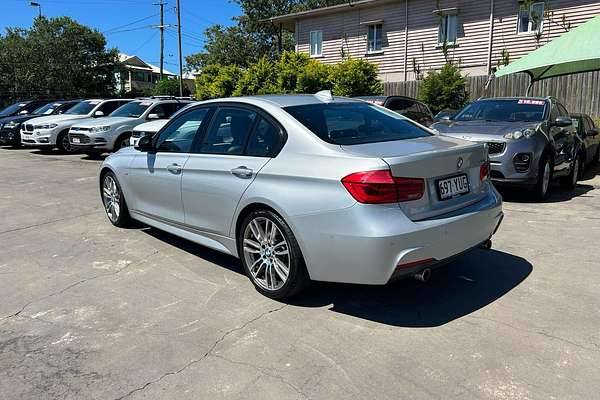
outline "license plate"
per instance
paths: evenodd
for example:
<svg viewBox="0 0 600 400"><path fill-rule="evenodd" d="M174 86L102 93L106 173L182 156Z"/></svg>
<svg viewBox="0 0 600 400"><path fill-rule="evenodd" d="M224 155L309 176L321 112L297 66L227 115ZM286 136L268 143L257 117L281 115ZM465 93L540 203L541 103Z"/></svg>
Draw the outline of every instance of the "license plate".
<svg viewBox="0 0 600 400"><path fill-rule="evenodd" d="M442 179L437 181L438 186L438 190L439 196L441 200L445 200L453 198L464 194L470 191L468 178L466 174L461 174L453 177Z"/></svg>
<svg viewBox="0 0 600 400"><path fill-rule="evenodd" d="M75 143L80 143L80 138L72 138L72 142Z"/></svg>

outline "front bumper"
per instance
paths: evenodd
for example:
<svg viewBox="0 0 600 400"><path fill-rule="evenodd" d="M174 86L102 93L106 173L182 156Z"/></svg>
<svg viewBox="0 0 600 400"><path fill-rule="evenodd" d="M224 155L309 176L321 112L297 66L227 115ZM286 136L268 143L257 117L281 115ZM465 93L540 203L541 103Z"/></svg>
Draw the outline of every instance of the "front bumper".
<svg viewBox="0 0 600 400"><path fill-rule="evenodd" d="M36 147L44 147L55 146L56 142L57 132L54 130L41 130L27 131L21 130L20 135L21 140L21 144L25 146Z"/></svg>
<svg viewBox="0 0 600 400"><path fill-rule="evenodd" d="M12 145L20 144L21 140L20 134L19 130L15 129L7 128L3 128L0 132L0 144L14 144Z"/></svg>
<svg viewBox="0 0 600 400"><path fill-rule="evenodd" d="M79 133L75 133L69 132L69 141L72 147L84 151L102 151L109 150L110 146L106 138L100 136L94 135L90 135Z"/></svg>
<svg viewBox="0 0 600 400"><path fill-rule="evenodd" d="M480 201L457 211L430 219L416 222L408 219L397 205L370 205L358 204L343 210L288 218L300 243L311 280L380 285L404 275L409 275L462 253L488 240L496 231L503 218L501 195L491 186L487 196ZM424 260L428 260L427 264L418 264Z"/></svg>

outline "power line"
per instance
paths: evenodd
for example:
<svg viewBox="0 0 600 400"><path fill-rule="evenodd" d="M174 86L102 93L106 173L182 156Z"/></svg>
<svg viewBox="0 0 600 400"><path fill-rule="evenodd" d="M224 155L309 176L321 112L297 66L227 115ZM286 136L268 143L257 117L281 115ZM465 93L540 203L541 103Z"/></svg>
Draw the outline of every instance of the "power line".
<svg viewBox="0 0 600 400"><path fill-rule="evenodd" d="M126 24L111 28L104 31L103 33L108 33L112 31L121 29L149 19L154 17L159 14L152 14L154 15L147 16L137 20L131 22Z"/></svg>

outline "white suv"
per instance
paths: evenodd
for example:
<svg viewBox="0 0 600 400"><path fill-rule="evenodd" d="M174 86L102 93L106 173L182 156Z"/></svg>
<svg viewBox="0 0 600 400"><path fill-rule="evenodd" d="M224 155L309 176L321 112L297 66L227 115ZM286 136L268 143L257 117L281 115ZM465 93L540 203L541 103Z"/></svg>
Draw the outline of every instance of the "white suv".
<svg viewBox="0 0 600 400"><path fill-rule="evenodd" d="M35 147L43 149L50 150L56 147L62 152L69 153L76 150L70 145L68 135L69 130L78 120L90 118L100 118L108 115L121 106L131 101L130 99L94 99L83 101L73 107L63 114L34 118L28 121L22 125L21 134L21 143L26 146Z"/></svg>
<svg viewBox="0 0 600 400"><path fill-rule="evenodd" d="M89 119L79 121L70 128L69 135L71 146L90 154L115 151L130 144L130 139L133 129L146 121L168 119L177 111L187 105L191 101L179 100L152 99L135 100L117 109L108 117L101 120Z"/></svg>

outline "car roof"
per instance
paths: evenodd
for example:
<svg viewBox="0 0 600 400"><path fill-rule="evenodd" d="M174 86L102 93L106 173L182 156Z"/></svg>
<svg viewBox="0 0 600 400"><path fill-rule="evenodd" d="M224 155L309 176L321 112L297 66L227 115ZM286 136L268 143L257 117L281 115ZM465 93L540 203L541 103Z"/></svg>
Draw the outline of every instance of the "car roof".
<svg viewBox="0 0 600 400"><path fill-rule="evenodd" d="M521 99L536 100L545 101L551 99L547 97L542 97L522 96L516 96L512 97L498 97L480 98L475 101L483 101L504 100L523 100Z"/></svg>
<svg viewBox="0 0 600 400"><path fill-rule="evenodd" d="M371 96L359 96L355 97L356 99L367 100L380 100L384 101L391 98L398 99L403 99L412 101L420 103L423 103L419 100L408 96L396 95L375 95Z"/></svg>
<svg viewBox="0 0 600 400"><path fill-rule="evenodd" d="M362 100L338 96L331 97L332 100L325 100L317 95L303 94L294 94L292 95L267 95L251 96L237 97L213 99L202 102L202 104L206 104L218 102L237 102L249 104L268 104L277 106L283 108L291 106L318 104L322 104L331 102L346 103L362 103Z"/></svg>

